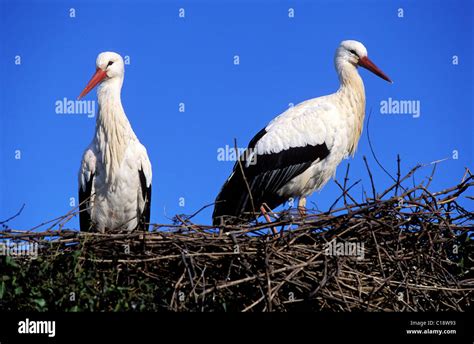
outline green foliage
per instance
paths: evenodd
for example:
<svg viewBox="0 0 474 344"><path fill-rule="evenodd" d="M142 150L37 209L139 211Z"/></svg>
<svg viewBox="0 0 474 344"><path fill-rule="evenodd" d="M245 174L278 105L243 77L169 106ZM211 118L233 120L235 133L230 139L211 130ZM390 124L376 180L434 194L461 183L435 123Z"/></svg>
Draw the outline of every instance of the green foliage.
<svg viewBox="0 0 474 344"><path fill-rule="evenodd" d="M13 258L9 256L0 256L0 309L7 311L69 311L73 312L84 311L155 311L166 308L158 297L160 293L159 284L143 275L137 276L134 270L140 266L121 267L114 264L102 264L89 260L85 261L81 250L63 252L52 255L40 255L36 258Z"/></svg>

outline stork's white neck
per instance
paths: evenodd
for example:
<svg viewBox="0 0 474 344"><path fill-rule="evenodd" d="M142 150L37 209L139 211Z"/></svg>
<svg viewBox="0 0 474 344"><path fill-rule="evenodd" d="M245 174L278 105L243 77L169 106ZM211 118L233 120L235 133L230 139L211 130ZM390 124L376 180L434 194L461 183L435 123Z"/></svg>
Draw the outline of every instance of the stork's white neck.
<svg viewBox="0 0 474 344"><path fill-rule="evenodd" d="M136 136L132 129L123 109L120 96L123 79L117 78L113 78L104 81L97 90L99 107L99 113L97 117L95 139L98 150L100 151L106 175L106 181L113 181L124 157L126 149L131 140L135 140Z"/></svg>
<svg viewBox="0 0 474 344"><path fill-rule="evenodd" d="M348 149L348 153L352 155L355 153L362 131L365 114L365 91L363 82L356 67L352 64L346 61L340 61L336 60L336 67L341 85L335 96L340 99L341 106L342 105L345 111L349 116L347 119L349 124L350 124L352 135Z"/></svg>

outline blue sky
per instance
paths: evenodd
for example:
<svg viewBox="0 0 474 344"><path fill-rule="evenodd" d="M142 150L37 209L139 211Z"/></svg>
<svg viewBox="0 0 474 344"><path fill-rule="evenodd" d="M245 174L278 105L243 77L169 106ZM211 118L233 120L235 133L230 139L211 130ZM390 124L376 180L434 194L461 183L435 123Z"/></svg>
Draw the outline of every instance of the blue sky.
<svg viewBox="0 0 474 344"><path fill-rule="evenodd" d="M364 43L372 60L395 81L391 85L365 70L360 71L366 87L367 112L372 109L371 136L378 158L388 170L395 172L397 153L401 156L404 172L416 164L450 157L439 166L433 190L453 185L462 177L465 167L473 167L473 72L472 1L231 1L106 1L22 1L0 0L0 221L12 215L25 203L23 213L9 224L12 228L27 229L71 210L70 197L77 197L77 174L82 153L93 137L95 119L83 114L57 114L55 105L58 100L76 98L94 73L96 56L103 51L114 51L131 58L126 70L122 98L125 110L138 137L147 148L153 167L152 222L165 223L176 213L190 213L212 202L233 167L233 161L217 161L217 149L233 144L234 137L242 148L262 127L292 104L337 91L338 81L333 65L334 51L342 39L355 39ZM379 190L384 190L390 181L372 159L365 129L355 158L341 163L336 177L342 180L348 161L351 165L351 182L360 179L366 189L370 188L362 157L367 154ZM421 111L418 119L409 114L380 114L380 102L389 99L419 101ZM332 180L323 190L308 199L326 210L340 192ZM196 221L210 224L211 208L199 215ZM416 175L418 180L429 174L429 168ZM78 219L73 219L67 227L78 228ZM94 90L85 100L97 99ZM185 18L179 18L179 8L184 8ZM288 18L289 8L294 8L294 18ZM234 65L234 55L239 55L240 65ZM185 112L179 112L179 103L185 103ZM453 56L457 56L459 64L453 64ZM360 186L353 195L362 194Z"/></svg>

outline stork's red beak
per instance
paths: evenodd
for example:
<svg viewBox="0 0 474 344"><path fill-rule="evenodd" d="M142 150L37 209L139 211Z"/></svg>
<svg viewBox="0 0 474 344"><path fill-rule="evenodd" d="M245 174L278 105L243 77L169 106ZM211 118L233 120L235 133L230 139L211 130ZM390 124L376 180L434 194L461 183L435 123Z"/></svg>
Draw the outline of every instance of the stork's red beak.
<svg viewBox="0 0 474 344"><path fill-rule="evenodd" d="M367 56L360 58L358 64L362 67L367 69L383 79L391 83L393 83L391 79L376 66Z"/></svg>
<svg viewBox="0 0 474 344"><path fill-rule="evenodd" d="M96 72L86 86L79 96L78 99L80 99L86 95L98 84L106 77L107 77L106 71L103 70L99 68L97 68Z"/></svg>

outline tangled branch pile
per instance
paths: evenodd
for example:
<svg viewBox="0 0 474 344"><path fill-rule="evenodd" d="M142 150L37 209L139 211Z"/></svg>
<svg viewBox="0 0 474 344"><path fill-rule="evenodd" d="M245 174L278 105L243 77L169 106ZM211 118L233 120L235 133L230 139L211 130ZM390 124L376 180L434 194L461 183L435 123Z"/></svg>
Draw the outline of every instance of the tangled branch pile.
<svg viewBox="0 0 474 344"><path fill-rule="evenodd" d="M38 258L33 258L0 257L0 308L7 310L88 310L269 311L311 310L348 311L358 310L379 311L426 311L465 310L472 306L474 289L472 237L474 213L461 205L472 201L473 176L468 170L461 183L451 188L433 193L427 190L432 177L426 183L409 187L404 186L416 170L415 168L379 195L373 187L373 196L358 203L350 194L351 186L341 185L343 208L300 216L296 211L274 214L274 222L222 228L194 224L191 217L177 216L174 225L154 225L152 231L145 233L112 234L84 233L63 229L39 232L10 230L0 232L0 240L39 246ZM278 230L278 235L272 234L271 228Z"/></svg>

